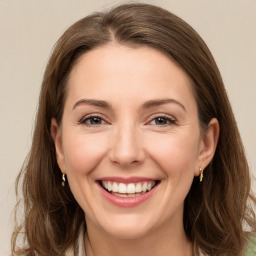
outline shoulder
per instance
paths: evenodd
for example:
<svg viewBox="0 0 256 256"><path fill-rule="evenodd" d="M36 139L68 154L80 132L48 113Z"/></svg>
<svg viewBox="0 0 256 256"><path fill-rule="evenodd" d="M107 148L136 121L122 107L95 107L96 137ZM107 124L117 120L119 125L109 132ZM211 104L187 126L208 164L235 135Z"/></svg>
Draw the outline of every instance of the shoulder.
<svg viewBox="0 0 256 256"><path fill-rule="evenodd" d="M248 241L245 251L245 256L256 256L256 236L252 236L254 237L251 237Z"/></svg>

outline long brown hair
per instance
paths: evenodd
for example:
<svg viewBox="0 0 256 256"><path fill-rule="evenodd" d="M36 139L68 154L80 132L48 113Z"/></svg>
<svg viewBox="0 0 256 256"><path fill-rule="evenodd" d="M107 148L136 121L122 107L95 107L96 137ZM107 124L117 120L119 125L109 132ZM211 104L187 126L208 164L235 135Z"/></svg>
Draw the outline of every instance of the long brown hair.
<svg viewBox="0 0 256 256"><path fill-rule="evenodd" d="M50 133L51 119L56 117L57 123L61 123L66 94L65 90L69 74L76 61L81 55L90 50L113 41L133 47L146 46L154 48L164 53L182 67L192 80L195 96L197 103L199 120L202 127L206 127L210 120L214 117L218 119L220 126L220 136L215 155L211 163L205 170L203 183L199 183L196 177L185 201L184 214L184 228L187 235L194 243L196 248L209 255L237 256L241 254L248 234L242 229L245 224L252 231L256 230L255 214L250 206L250 202L255 203L255 199L250 192L250 174L241 140L220 73L210 52L206 45L197 33L185 22L171 13L161 8L146 4L125 4L104 13L96 13L86 17L77 22L68 29L57 42L44 74L31 150L17 179L16 188L16 193L22 183L23 200L20 204L24 204L24 218L20 223L16 223L12 239L12 251L18 255L31 255L50 256L64 255L67 249L75 246L79 228L85 222L84 213L74 198L68 186L61 187L61 172L56 161L54 144ZM26 246L17 247L17 241L20 235L24 237Z"/></svg>

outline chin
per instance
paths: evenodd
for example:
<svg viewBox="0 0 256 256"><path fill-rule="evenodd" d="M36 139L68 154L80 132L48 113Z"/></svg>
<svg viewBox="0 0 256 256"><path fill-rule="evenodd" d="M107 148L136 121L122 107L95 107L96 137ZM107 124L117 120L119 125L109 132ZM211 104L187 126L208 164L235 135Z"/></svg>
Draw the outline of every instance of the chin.
<svg viewBox="0 0 256 256"><path fill-rule="evenodd" d="M134 227L125 228L121 227L116 227L109 230L107 230L108 234L116 238L122 239L126 239L130 240L137 239L141 238L145 236L149 233L150 230L149 229Z"/></svg>
<svg viewBox="0 0 256 256"><path fill-rule="evenodd" d="M108 221L104 223L102 223L102 227L106 233L116 238L127 239L136 239L141 238L145 236L149 233L150 233L154 225L153 223L149 223L151 222L146 220L145 216L141 217L129 216L123 216L123 215L118 217L112 218L112 221Z"/></svg>

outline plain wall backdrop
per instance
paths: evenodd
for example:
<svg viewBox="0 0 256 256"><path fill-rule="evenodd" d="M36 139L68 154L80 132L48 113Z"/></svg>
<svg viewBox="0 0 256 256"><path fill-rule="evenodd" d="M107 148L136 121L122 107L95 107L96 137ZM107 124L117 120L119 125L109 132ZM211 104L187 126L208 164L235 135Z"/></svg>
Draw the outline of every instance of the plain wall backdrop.
<svg viewBox="0 0 256 256"><path fill-rule="evenodd" d="M86 0L0 0L0 121L0 161L1 165L0 178L0 256L9 255L11 231L13 223L11 215L15 202L14 186L16 177L29 149L40 87L44 70L54 44L67 27L79 19L92 12L106 9L113 5L128 1ZM178 15L195 28L206 42L214 56L222 74L237 121L248 157L252 172L256 175L256 98L256 0L216 0L212 1L202 0L152 0L150 1L139 1L161 6Z"/></svg>

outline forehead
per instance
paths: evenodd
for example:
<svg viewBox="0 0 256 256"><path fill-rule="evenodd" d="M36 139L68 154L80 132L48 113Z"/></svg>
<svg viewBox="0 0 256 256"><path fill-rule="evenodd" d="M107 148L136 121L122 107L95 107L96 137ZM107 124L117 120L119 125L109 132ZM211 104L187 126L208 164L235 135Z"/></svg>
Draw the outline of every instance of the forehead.
<svg viewBox="0 0 256 256"><path fill-rule="evenodd" d="M105 99L116 96L116 99L123 99L131 97L135 95L143 100L148 100L159 97L178 97L183 96L191 101L195 100L193 94L192 84L191 80L184 70L168 57L164 54L157 50L149 47L138 47L134 48L116 44L110 44L92 50L87 52L81 56L71 71L68 82L68 97L76 99L83 97L88 98L96 98L103 97Z"/></svg>

